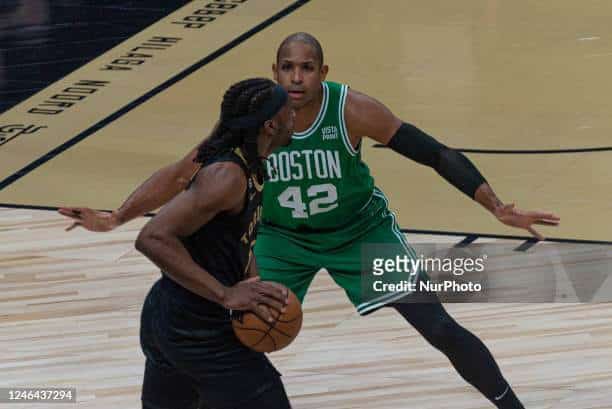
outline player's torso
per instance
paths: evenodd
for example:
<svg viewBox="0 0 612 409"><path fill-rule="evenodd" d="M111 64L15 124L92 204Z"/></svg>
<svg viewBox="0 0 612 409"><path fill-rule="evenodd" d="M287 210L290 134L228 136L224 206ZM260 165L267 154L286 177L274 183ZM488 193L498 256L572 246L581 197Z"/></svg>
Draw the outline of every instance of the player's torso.
<svg viewBox="0 0 612 409"><path fill-rule="evenodd" d="M357 213L372 196L373 182L367 167L361 160L360 152L351 146L344 120L344 108L348 87L337 83L323 82L323 100L319 114L309 129L303 132L294 134L291 145L275 151L269 158L267 164L269 177L265 185L263 199L263 219L264 224L294 231L305 231L335 229L350 223Z"/></svg>
<svg viewBox="0 0 612 409"><path fill-rule="evenodd" d="M232 285L245 278L251 256L250 251L255 243L257 229L262 213L262 194L263 186L254 174L247 174L246 204L238 214L220 213L190 236L184 239L184 243L193 259L225 285ZM246 174L246 167L235 158L224 158L224 160L231 159L243 167ZM242 155L238 149L236 155Z"/></svg>

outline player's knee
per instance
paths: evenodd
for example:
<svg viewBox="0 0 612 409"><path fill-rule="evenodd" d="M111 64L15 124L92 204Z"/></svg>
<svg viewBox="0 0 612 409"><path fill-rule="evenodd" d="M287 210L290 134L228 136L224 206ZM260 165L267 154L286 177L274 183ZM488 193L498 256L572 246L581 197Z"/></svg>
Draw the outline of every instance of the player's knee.
<svg viewBox="0 0 612 409"><path fill-rule="evenodd" d="M444 350L451 348L459 344L462 329L449 315L432 320L427 338L433 346L439 349Z"/></svg>

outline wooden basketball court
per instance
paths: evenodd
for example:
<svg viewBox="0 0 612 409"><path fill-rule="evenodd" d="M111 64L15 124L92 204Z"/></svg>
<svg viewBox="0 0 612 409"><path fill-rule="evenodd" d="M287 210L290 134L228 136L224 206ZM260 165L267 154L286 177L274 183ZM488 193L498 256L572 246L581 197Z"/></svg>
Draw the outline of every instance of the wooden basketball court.
<svg viewBox="0 0 612 409"><path fill-rule="evenodd" d="M505 227L430 170L364 139L363 155L380 188L387 194L410 243L499 243L509 246L508 254L539 254L547 244L563 244L570 281L594 282L592 270L575 267L596 259L608 274L612 265L612 119L610 109L612 58L611 4L594 0L519 1L483 0L455 2L337 0L329 1L250 0L205 24L196 18L210 0L191 1L0 114L0 349L0 387L76 386L78 404L53 404L53 408L138 408L144 360L138 341L139 315L145 295L160 271L133 248L133 241L148 218L138 219L110 233L98 234L78 229L65 233L68 222L54 211L58 206L84 206L111 210L155 170L178 159L206 136L217 118L221 96L229 85L245 77L270 76L279 41L296 30L310 32L321 41L330 70L328 80L343 82L384 102L401 118L420 127L473 159L502 200L530 210L549 210L561 216L560 227L539 229L551 241L525 244L526 233ZM450 364L393 311L386 309L360 318L342 291L323 270L313 283L304 303L304 329L293 345L272 355L295 409L386 408L486 408L493 407L458 376ZM597 282L598 295L586 299L570 286L565 299L544 303L467 303L446 305L453 317L484 340L527 408L612 409L612 279L607 276ZM11 408L47 407L14 403Z"/></svg>

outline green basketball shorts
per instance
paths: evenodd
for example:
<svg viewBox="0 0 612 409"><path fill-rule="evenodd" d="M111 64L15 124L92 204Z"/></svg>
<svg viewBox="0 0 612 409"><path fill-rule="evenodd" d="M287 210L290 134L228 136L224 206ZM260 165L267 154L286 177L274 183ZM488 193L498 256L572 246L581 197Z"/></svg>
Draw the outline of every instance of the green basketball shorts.
<svg viewBox="0 0 612 409"><path fill-rule="evenodd" d="M337 284L344 289L348 297L361 315L366 315L413 292L421 271L411 271L410 260L417 260L416 252L407 242L398 225L394 213L388 210L388 203L382 192L375 190L368 208L374 210L362 212L369 222L364 224L362 219L359 224L364 227L357 235L352 227L350 235L346 235L346 231L336 231L312 234L288 232L262 225L259 230L254 251L260 276L264 280L279 282L292 290L302 302L315 275L321 268L325 268ZM334 243L334 248L326 249L322 240Z"/></svg>

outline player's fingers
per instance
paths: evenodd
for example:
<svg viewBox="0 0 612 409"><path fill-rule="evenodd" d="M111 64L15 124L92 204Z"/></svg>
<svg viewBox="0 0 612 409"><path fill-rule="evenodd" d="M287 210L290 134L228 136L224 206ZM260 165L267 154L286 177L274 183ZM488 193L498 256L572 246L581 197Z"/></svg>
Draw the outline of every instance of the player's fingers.
<svg viewBox="0 0 612 409"><path fill-rule="evenodd" d="M261 304L256 304L252 309L253 312L261 319L265 322L272 322L275 320L274 319L270 311L265 305Z"/></svg>
<svg viewBox="0 0 612 409"><path fill-rule="evenodd" d="M543 218L541 219L555 220L559 221L560 219L560 217L552 213L538 213L538 217Z"/></svg>
<svg viewBox="0 0 612 409"><path fill-rule="evenodd" d="M541 219L556 220L560 220L560 217L557 216L551 213L542 212L536 211L530 211L532 212L527 212L526 215L537 218Z"/></svg>
<svg viewBox="0 0 612 409"><path fill-rule="evenodd" d="M258 290L260 294L268 296L273 298L284 304L287 300L287 293L281 288L272 285L268 282L259 282L258 285Z"/></svg>
<svg viewBox="0 0 612 409"><path fill-rule="evenodd" d="M61 214L67 217L78 219L81 217L81 212L75 210L70 208L61 208L57 210Z"/></svg>
<svg viewBox="0 0 612 409"><path fill-rule="evenodd" d="M69 208L58 208L58 212L63 215L68 216L72 214L72 210Z"/></svg>
<svg viewBox="0 0 612 409"><path fill-rule="evenodd" d="M264 304L282 313L284 312L286 308L284 302L280 302L274 298L263 295L262 295L259 301Z"/></svg>
<svg viewBox="0 0 612 409"><path fill-rule="evenodd" d="M560 224L559 220L548 220L542 219L534 222L536 224L543 225L556 226Z"/></svg>
<svg viewBox="0 0 612 409"><path fill-rule="evenodd" d="M266 281L265 283L270 285L276 288L281 291L284 297L284 298L288 300L289 291L287 287L279 283L270 281Z"/></svg>

